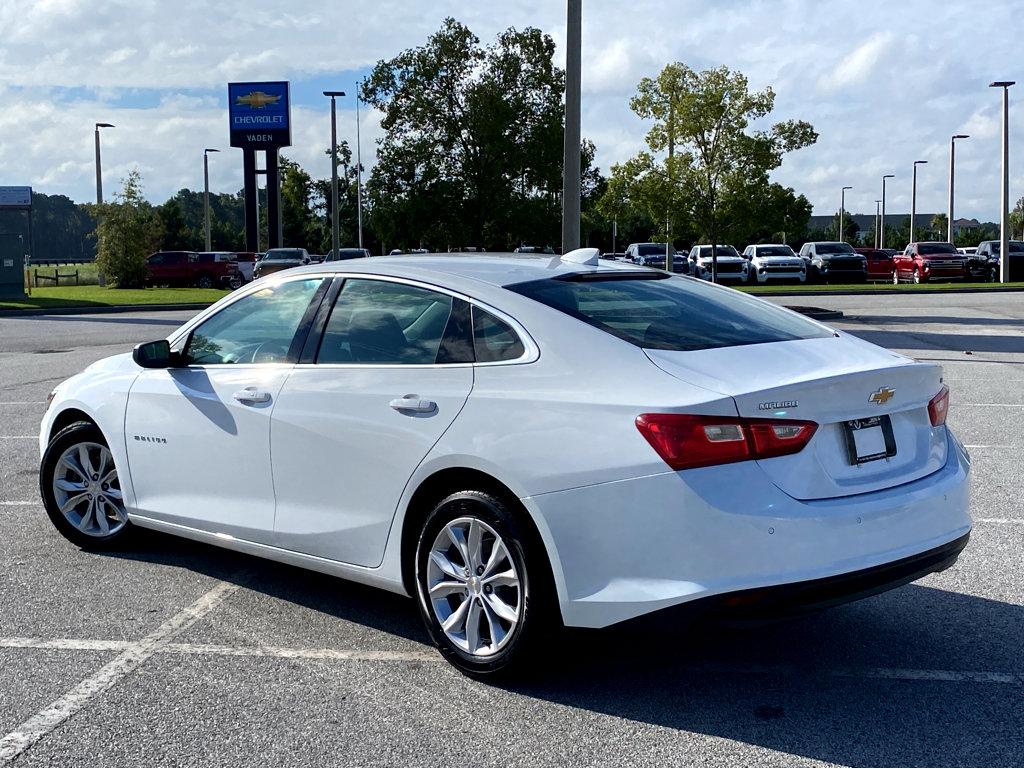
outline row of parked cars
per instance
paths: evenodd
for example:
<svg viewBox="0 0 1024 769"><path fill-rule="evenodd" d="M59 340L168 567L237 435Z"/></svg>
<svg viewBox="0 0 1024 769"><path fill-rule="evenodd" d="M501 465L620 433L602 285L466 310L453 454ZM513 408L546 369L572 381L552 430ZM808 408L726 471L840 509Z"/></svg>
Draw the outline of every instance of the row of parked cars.
<svg viewBox="0 0 1024 769"><path fill-rule="evenodd" d="M999 281L999 241L985 241L971 254L944 242L921 242L909 244L902 252L892 249L856 248L845 242L807 242L798 253L786 244L760 244L747 246L741 254L732 245L718 245L714 250L710 244L695 244L686 255L663 243L633 243L622 254L604 254L605 258L622 260L645 266L664 269L669 257L674 272L710 280L716 255L718 280L746 283L766 283L773 280L782 281L854 282L881 281L921 283L936 280ZM1009 241L1010 280L1024 280L1024 241Z"/></svg>
<svg viewBox="0 0 1024 769"><path fill-rule="evenodd" d="M361 258L370 256L369 250L361 248L342 248L324 255L311 254L305 248L275 248L262 253L252 252L227 252L159 251L147 257L148 275L146 281L148 285L192 286L202 288L236 288L259 277L281 270L316 262Z"/></svg>

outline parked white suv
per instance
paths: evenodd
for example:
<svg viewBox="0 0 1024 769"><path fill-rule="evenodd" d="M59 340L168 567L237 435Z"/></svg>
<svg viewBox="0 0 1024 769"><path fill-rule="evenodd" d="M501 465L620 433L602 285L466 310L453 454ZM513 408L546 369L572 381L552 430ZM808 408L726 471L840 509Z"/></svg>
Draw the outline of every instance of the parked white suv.
<svg viewBox="0 0 1024 769"><path fill-rule="evenodd" d="M790 246L783 244L748 245L742 254L748 261L749 278L750 282L766 283L770 280L797 280L801 282L806 282L806 262L796 254Z"/></svg>
<svg viewBox="0 0 1024 769"><path fill-rule="evenodd" d="M733 280L746 283L748 279L748 266L747 261L732 245L717 245L717 271L719 280ZM690 274L695 277L707 280L712 280L712 246L708 244L694 245L689 254Z"/></svg>

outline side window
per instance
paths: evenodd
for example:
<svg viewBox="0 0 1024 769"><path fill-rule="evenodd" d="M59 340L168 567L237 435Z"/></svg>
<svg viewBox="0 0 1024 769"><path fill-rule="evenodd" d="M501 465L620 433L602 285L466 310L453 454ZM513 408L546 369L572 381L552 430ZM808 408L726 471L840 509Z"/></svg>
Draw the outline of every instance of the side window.
<svg viewBox="0 0 1024 769"><path fill-rule="evenodd" d="M492 314L475 306L472 308L475 355L478 363L506 361L518 359L524 354L525 348L517 333L506 323Z"/></svg>
<svg viewBox="0 0 1024 769"><path fill-rule="evenodd" d="M378 280L347 279L338 297L325 328L316 363L359 363L419 365L450 361L439 355L453 309L453 297L420 287Z"/></svg>
<svg viewBox="0 0 1024 769"><path fill-rule="evenodd" d="M164 256L161 252L150 256L147 260L149 265L161 265L164 261Z"/></svg>
<svg viewBox="0 0 1024 769"><path fill-rule="evenodd" d="M308 307L322 281L321 277L282 283L266 287L231 304L195 328L189 338L183 354L185 365L205 365L295 362L291 349L294 339Z"/></svg>

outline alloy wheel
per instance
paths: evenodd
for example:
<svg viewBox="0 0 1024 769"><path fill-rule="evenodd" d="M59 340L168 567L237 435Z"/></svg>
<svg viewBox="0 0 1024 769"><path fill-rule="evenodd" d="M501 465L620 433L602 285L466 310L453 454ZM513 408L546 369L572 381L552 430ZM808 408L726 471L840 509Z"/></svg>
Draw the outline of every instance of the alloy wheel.
<svg viewBox="0 0 1024 769"><path fill-rule="evenodd" d="M448 522L438 533L429 551L426 576L427 600L436 619L449 641L464 652L477 657L487 657L495 654L505 647L513 636L522 617L523 603L520 575L501 536L488 524L474 517L461 517Z"/></svg>
<svg viewBox="0 0 1024 769"><path fill-rule="evenodd" d="M73 445L63 452L54 469L52 483L54 499L60 512L69 523L82 533L94 537L107 537L120 531L128 522L116 468L110 451L106 446L93 442L81 442Z"/></svg>

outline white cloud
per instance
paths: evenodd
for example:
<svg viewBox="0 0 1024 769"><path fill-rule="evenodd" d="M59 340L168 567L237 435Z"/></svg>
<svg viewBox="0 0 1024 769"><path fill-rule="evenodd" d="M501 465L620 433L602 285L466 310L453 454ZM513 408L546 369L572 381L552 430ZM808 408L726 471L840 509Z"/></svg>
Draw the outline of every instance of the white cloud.
<svg viewBox="0 0 1024 769"><path fill-rule="evenodd" d="M836 210L840 185L853 184L846 202L851 211L873 211L882 173L893 173L891 207L909 207L909 177L912 160L929 159L919 176L919 210L944 208L949 135L963 131L973 138L958 144L959 211L992 219L998 206L999 98L987 85L994 77L1014 77L1017 41L1006 32L1008 20L1024 16L1024 0L999 0L983 14L964 4L937 4L928 0L843 2L839 0L630 0L588 0L584 5L583 133L597 142L599 164L604 170L640 149L647 126L629 110L628 100L638 80L676 59L700 68L725 64L748 75L752 89L771 87L777 92L775 119L807 119L820 132L819 144L788 156L774 178L808 195L819 214ZM147 193L159 201L182 186L199 187L203 146L220 147L225 151L210 162L213 188L231 192L241 187L241 154L226 147L225 83L231 80L264 79L351 81L353 72L422 42L449 14L464 22L485 42L507 26L537 26L553 36L564 59L565 5L562 0L506 0L499 4L467 0L380 0L370 3L347 0L222 0L3 0L0 4L0 176L1 183L31 183L42 191L88 200L93 196L92 123L102 119L118 126L103 133L105 184L108 190L133 166L143 169ZM330 172L324 150L330 126L325 102L293 108L293 146L285 152L322 177ZM364 114L363 161L370 165L380 116ZM1011 149L1013 197L1024 195L1024 152ZM354 118L349 103L339 105L342 136L354 141ZM1024 106L1010 90L1015 117Z"/></svg>

